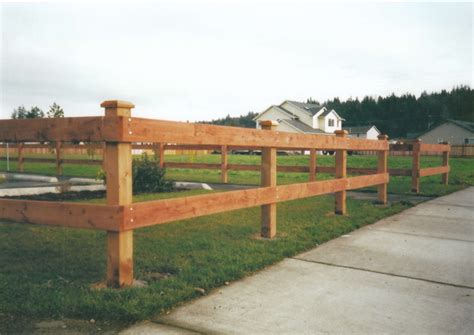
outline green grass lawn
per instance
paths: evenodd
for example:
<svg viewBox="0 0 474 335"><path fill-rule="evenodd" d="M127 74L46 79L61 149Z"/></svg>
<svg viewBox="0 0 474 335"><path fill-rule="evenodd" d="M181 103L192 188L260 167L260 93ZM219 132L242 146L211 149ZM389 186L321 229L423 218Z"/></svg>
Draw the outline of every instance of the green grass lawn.
<svg viewBox="0 0 474 335"><path fill-rule="evenodd" d="M446 187L440 183L441 179L440 175L421 178L421 195L437 196L446 194L463 188L469 185L474 185L474 159L462 158L451 158L450 162L451 168L449 185ZM215 183L220 183L220 170L179 169L167 169L167 178L171 180L184 181L193 181ZM228 171L229 183L244 184L253 184L258 185L260 181L260 173L255 171ZM166 162L173 162L220 163L220 155L208 155L184 156L166 155ZM95 166L64 164L64 174L72 176L95 177L101 166ZM391 177L388 190L391 193L410 193L411 187L411 177ZM348 156L348 167L376 167L377 157L373 156L354 156ZM55 174L55 164L31 163L25 162L25 172L51 175ZM286 165L309 166L309 156L295 155L297 156L278 156L278 165ZM306 173L278 173L278 184L285 184L306 182L308 177ZM229 164L260 164L260 156L229 155ZM411 168L411 157L389 156L389 168ZM441 166L441 157L426 156L421 159L421 167ZM317 156L317 164L321 166L334 166L334 156ZM329 174L318 174L318 180L332 178ZM0 171L6 171L6 161L0 161ZM11 163L11 170L16 171L16 163ZM76 156L69 156L70 157L87 159L87 156ZM96 160L101 158L97 155Z"/></svg>
<svg viewBox="0 0 474 335"><path fill-rule="evenodd" d="M92 290L91 284L104 280L106 265L106 232L6 223L0 224L0 313L48 318L69 317L103 320L136 320L145 319L169 309L177 304L201 295L194 288L203 288L207 291L223 284L243 277L286 257L291 256L360 227L405 209L408 205L399 203L388 207L374 206L371 202L348 199L348 216L333 216L334 200L333 196L322 196L278 204L278 238L272 241L258 239L260 221L259 208L246 209L135 230L135 277L149 282L148 288L110 289ZM202 193L206 191L188 191L166 194L136 197L135 201ZM170 275L167 279L155 280L157 273Z"/></svg>
<svg viewBox="0 0 474 335"><path fill-rule="evenodd" d="M328 195L292 201L278 204L278 238L271 241L258 239L260 224L259 208L244 209L135 230L135 277L150 282L146 288L110 289L92 289L91 284L104 280L106 265L106 232L20 224L0 223L0 315L21 315L34 318L57 318L62 317L104 320L124 320L131 321L145 319L200 295L194 288L203 288L207 291L230 281L236 280L274 263L382 218L406 209L410 204L398 203L387 206L376 206L369 201L347 199L348 216L333 216L334 197ZM422 178L421 189L424 194L444 194L474 184L474 159L451 159L451 184L448 188L440 184L440 176ZM171 169L167 171L169 179L219 182L219 171ZM229 174L231 183L258 184L259 173L232 170ZM64 165L65 174L94 177L99 167ZM138 201L198 194L208 191L187 191L173 193L136 196L133 201ZM192 157L166 156L169 161L220 162L218 154ZM394 177L390 185L391 192L409 193L410 178ZM375 167L377 157L350 156L348 166ZM301 173L279 173L279 184L307 181L307 175ZM54 165L26 163L26 172L54 174ZM307 165L307 156L283 156L278 158L280 165ZM260 156L229 156L229 163L259 164ZM390 157L390 167L408 168L412 161L407 157ZM423 158L423 167L438 165L441 158ZM318 157L318 164L328 166L334 164L334 157ZM5 170L5 162L0 162L0 170ZM104 199L92 200L98 203Z"/></svg>

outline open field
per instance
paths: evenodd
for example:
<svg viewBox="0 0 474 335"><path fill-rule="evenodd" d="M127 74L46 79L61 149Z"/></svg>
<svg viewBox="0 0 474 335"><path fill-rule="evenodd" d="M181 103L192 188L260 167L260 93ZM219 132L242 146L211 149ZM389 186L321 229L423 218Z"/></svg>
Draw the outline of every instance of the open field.
<svg viewBox="0 0 474 335"><path fill-rule="evenodd" d="M421 195L437 196L449 193L463 188L468 185L474 185L474 158L450 158L451 171L449 178L449 186L445 187L440 183L441 175L421 178ZM167 169L167 178L172 180L220 183L220 170L179 169ZM167 155L165 161L172 162L205 163L220 163L220 155L198 155L194 156L184 155ZM260 181L260 173L253 171L233 171L228 171L229 183L258 185ZM72 176L95 177L101 166L94 166L71 164L64 164L64 174ZM388 193L410 193L411 177L391 177L388 189ZM377 156L357 156L348 156L348 167L370 167L375 168L377 163ZM46 163L29 163L25 161L25 172L51 175L55 174L55 165ZM278 165L309 166L309 156L296 155L294 156L278 156ZM308 177L306 173L278 173L278 184L288 184L302 182L306 182ZM398 168L411 169L412 157L397 156L388 156L389 168ZM228 155L228 164L260 164L260 156ZM442 158L435 156L422 156L421 163L422 168L441 165ZM334 166L334 156L317 156L317 166ZM318 174L318 180L333 178L328 174ZM6 161L0 161L0 171L6 171ZM87 156L80 156L76 155L64 158L87 159ZM11 163L10 167L12 171L16 171L16 163ZM34 157L47 157L51 158L55 156L35 155ZM94 159L102 159L99 155Z"/></svg>

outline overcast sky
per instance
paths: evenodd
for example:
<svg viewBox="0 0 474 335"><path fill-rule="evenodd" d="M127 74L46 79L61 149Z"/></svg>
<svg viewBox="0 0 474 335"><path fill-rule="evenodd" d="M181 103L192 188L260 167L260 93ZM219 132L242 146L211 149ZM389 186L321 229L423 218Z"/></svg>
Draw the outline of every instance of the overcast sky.
<svg viewBox="0 0 474 335"><path fill-rule="evenodd" d="M17 105L29 107L36 105L45 110L55 101L65 109L66 116L101 115L100 101L111 99L129 100L135 104L134 116L176 120L208 120L229 114L236 116L252 111L259 112L286 99L305 101L309 96L320 101L337 96L343 99L353 96L399 94L410 92L418 95L424 90L451 89L454 85L467 84L472 86L473 78L473 4L465 4L315 4L291 1L274 4L254 1L225 3L194 1L112 5L108 4L0 4L1 20L1 118L8 118Z"/></svg>

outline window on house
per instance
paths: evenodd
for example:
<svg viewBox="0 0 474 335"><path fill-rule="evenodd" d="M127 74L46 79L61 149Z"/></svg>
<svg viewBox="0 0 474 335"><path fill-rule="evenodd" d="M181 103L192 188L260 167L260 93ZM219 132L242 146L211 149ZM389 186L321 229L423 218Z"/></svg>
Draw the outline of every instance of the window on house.
<svg viewBox="0 0 474 335"><path fill-rule="evenodd" d="M474 138L465 138L464 141L465 144L474 144Z"/></svg>
<svg viewBox="0 0 474 335"><path fill-rule="evenodd" d="M444 143L444 139L442 138L438 138L437 140L438 144L440 144Z"/></svg>
<svg viewBox="0 0 474 335"><path fill-rule="evenodd" d="M328 122L328 126L333 127L334 125L334 119L329 119Z"/></svg>

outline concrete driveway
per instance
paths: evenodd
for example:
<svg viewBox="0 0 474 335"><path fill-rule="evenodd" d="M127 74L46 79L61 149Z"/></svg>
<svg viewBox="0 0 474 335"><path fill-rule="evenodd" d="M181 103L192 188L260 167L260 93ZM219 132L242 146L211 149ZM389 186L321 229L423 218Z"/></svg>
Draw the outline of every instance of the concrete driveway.
<svg viewBox="0 0 474 335"><path fill-rule="evenodd" d="M122 334L187 334L198 333L253 334L384 333L393 334L471 334L474 330L474 187L427 202L327 243L307 252L285 260L254 275L222 288L217 289L207 296L196 300L152 321L138 324L127 330Z"/></svg>

